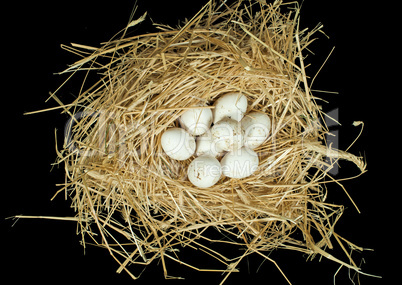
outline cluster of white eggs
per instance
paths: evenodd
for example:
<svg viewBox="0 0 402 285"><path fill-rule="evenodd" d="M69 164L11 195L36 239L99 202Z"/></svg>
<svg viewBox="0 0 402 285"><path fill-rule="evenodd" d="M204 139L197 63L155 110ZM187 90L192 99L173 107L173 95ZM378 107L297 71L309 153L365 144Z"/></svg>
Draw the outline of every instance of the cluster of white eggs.
<svg viewBox="0 0 402 285"><path fill-rule="evenodd" d="M222 175L232 178L245 178L254 173L258 166L259 159L254 149L262 144L268 137L271 127L271 120L265 113L253 112L246 114L247 108L247 99L242 93L229 93L216 100L213 110L203 107L190 109L183 113L179 119L181 128L169 128L162 134L161 143L164 152L170 157L176 160L187 160L194 154L197 156L190 164L187 171L189 181L194 185L201 188L208 188L217 183ZM224 155L219 162L217 158Z"/></svg>

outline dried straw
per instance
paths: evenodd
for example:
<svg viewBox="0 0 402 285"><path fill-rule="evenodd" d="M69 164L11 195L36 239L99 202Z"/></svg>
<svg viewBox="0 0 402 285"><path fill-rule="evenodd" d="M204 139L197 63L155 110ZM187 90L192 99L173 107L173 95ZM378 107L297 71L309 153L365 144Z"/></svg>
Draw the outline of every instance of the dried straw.
<svg viewBox="0 0 402 285"><path fill-rule="evenodd" d="M179 29L157 24L159 32L129 37L123 36L105 43L99 48L75 44L64 48L82 57L62 73L98 73L100 80L88 89L80 92L72 103L63 105L55 94L51 95L71 117L63 148L58 152L59 162L65 164L66 180L59 192L71 198L84 245L93 244L106 248L119 265L117 272L126 271L134 280L138 277L132 270L161 259L165 276L168 276L165 260L170 259L195 269L226 272L223 283L246 255L257 253L272 261L264 252L279 248L298 251L313 257L318 254L359 272L345 246L360 249L334 232L334 226L343 213L343 206L327 203L325 184L335 180L328 173L339 158L354 162L363 174L366 166L362 158L326 146L325 136L328 132L323 119L323 115L310 90L303 60L314 34L322 29L320 25L312 30L299 30L299 7L295 4L282 4L281 0L268 5L263 1L239 1L232 6L218 5L211 1ZM260 166L255 174L245 179L231 179L224 177L214 186L208 189L195 188L186 178L186 170L191 159L180 162L171 159L164 154L160 145L161 134L169 127L177 126L178 118L185 110L199 106L211 109L214 100L226 92L242 92L249 100L249 110L266 112L272 120L272 132L267 141L256 150L260 159ZM198 268L182 260L177 250L180 245L200 249L221 264L221 268ZM228 257L204 244L205 240L217 243L224 243L245 249L240 256ZM334 238L345 252L346 261L331 255L325 250L333 248ZM207 231L210 227L222 233L219 239L208 236ZM144 20L145 15L127 26L132 26Z"/></svg>

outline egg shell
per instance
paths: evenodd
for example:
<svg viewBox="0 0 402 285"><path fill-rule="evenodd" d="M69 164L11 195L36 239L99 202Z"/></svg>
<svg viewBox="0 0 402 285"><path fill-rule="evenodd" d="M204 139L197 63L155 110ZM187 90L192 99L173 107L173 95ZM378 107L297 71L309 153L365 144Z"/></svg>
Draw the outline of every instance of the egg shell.
<svg viewBox="0 0 402 285"><path fill-rule="evenodd" d="M196 154L197 156L204 155L209 155L215 157L216 157L223 152L223 150L217 147L210 130L207 131L207 132L200 136L196 138Z"/></svg>
<svg viewBox="0 0 402 285"><path fill-rule="evenodd" d="M240 123L232 119L228 118L225 118L213 125L211 129L211 133L215 144L217 148L226 151L230 151L238 149L243 146L244 135L244 131L242 128Z"/></svg>
<svg viewBox="0 0 402 285"><path fill-rule="evenodd" d="M183 129L181 128L170 128L165 131L162 135L161 140L161 144L164 151L168 156L174 159L179 160L185 160L189 158L194 154L196 146L195 138Z"/></svg>
<svg viewBox="0 0 402 285"><path fill-rule="evenodd" d="M219 180L221 176L222 172L221 165L219 161L215 158L207 155L203 155L196 158L192 161L188 167L188 177L191 183L195 186L202 188L207 188L212 186L216 184Z"/></svg>
<svg viewBox="0 0 402 285"><path fill-rule="evenodd" d="M249 112L241 121L241 125L243 129L244 133L244 146L245 146L251 149L254 149L261 145L268 137L271 129L271 121L267 114L259 112Z"/></svg>
<svg viewBox="0 0 402 285"><path fill-rule="evenodd" d="M222 174L228 177L233 178L239 178L239 179L247 177L253 174L257 170L259 163L259 159L256 153L252 150L243 146L241 149L229 152L221 159Z"/></svg>
<svg viewBox="0 0 402 285"><path fill-rule="evenodd" d="M205 133L210 127L212 123L213 119L213 115L211 109L207 108L193 108L195 109L190 109L185 112L181 115L179 120L182 127L186 129L190 134L195 135L201 135Z"/></svg>
<svg viewBox="0 0 402 285"><path fill-rule="evenodd" d="M247 110L247 98L243 94L239 93L228 93L217 99L214 104L215 108L213 110L213 115L214 119L213 120L214 124L218 122L227 117L239 122L243 117Z"/></svg>

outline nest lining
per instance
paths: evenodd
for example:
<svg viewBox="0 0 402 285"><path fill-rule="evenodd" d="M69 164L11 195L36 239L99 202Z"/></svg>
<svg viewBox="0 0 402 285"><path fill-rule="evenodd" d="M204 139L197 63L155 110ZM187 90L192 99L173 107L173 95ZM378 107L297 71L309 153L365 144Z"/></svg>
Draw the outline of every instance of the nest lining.
<svg viewBox="0 0 402 285"><path fill-rule="evenodd" d="M161 258L165 277L168 276L165 259L170 259L196 269L227 272L224 281L246 255L256 253L268 258L263 253L280 247L305 253L312 257L319 254L355 270L359 270L344 245L360 249L334 232L334 227L343 212L343 206L326 203L326 183L332 179L329 172L338 159L346 159L356 164L363 173L367 165L362 159L346 152L333 149L326 145L325 139L328 129L325 125L322 112L309 88L303 57L320 26L312 30L299 30L299 8L276 1L272 4L266 4L261 1L241 1L230 6L218 6L211 1L179 29L158 25L159 32L112 40L97 48L76 44L65 48L83 57L63 72L97 73L101 77L98 82L79 94L71 104L63 105L64 111L72 117L67 126L66 142L58 153L59 163L65 163L66 181L62 191L71 198L83 242L105 247L119 264L117 272L127 271L135 280L138 276L131 269L146 265ZM207 189L195 188L188 180L186 171L191 159L180 162L165 156L160 144L161 135L169 127L178 126L178 118L186 109L198 107L213 108L213 102L222 95L231 92L242 92L249 101L248 111L260 111L268 114L272 122L271 134L265 143L256 149L260 162L258 169L252 176L242 179L221 178L218 183ZM219 268L198 268L181 260L177 250L178 245L201 249L221 264ZM202 240L230 244L246 249L240 256L227 257L203 244ZM334 237L345 251L347 262L330 255L325 249L332 249ZM213 239L205 233L208 228L218 229L226 238Z"/></svg>

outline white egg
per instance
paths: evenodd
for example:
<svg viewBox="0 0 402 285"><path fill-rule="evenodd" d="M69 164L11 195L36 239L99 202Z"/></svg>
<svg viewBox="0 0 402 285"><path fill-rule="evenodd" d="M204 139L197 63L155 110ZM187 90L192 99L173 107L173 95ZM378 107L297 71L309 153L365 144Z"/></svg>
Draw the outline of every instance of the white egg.
<svg viewBox="0 0 402 285"><path fill-rule="evenodd" d="M239 122L243 117L247 110L247 98L240 93L229 93L216 100L215 105L214 103L215 108L213 110L213 114L214 118L213 122L216 123L223 119L223 118L227 117Z"/></svg>
<svg viewBox="0 0 402 285"><path fill-rule="evenodd" d="M271 129L271 121L269 117L265 113L255 112L251 112L242 119L241 124L244 131L244 146L245 146L251 149L254 149L261 145L268 137Z"/></svg>
<svg viewBox="0 0 402 285"><path fill-rule="evenodd" d="M221 161L222 173L226 176L232 178L244 178L249 176L254 173L257 169L259 164L259 159L256 153L252 150L243 146L241 149L229 152L223 157Z"/></svg>
<svg viewBox="0 0 402 285"><path fill-rule="evenodd" d="M185 160L189 158L194 154L196 146L195 138L193 137L183 129L179 128L170 128L163 133L161 139L161 144L164 151L168 156L174 159L179 160Z"/></svg>
<svg viewBox="0 0 402 285"><path fill-rule="evenodd" d="M197 108L195 109L190 109L183 113L179 119L181 126L187 130L190 134L195 135L201 135L207 131L210 127L213 119L213 115L211 109L207 108Z"/></svg>
<svg viewBox="0 0 402 285"><path fill-rule="evenodd" d="M240 123L236 121L229 118L225 118L213 125L211 129L211 133L213 138L214 143L217 149L226 151L230 151L238 149L243 146L244 132L242 128Z"/></svg>
<svg viewBox="0 0 402 285"><path fill-rule="evenodd" d="M190 164L188 168L188 177L191 183L195 186L202 188L207 188L212 186L217 183L221 176L222 172L221 165L219 161L215 158L211 156L206 155L202 155L194 159Z"/></svg>
<svg viewBox="0 0 402 285"><path fill-rule="evenodd" d="M207 131L207 132L200 136L196 138L196 154L197 156L204 155L209 155L215 157L217 157L221 152L222 154L223 150L217 147L210 130Z"/></svg>

